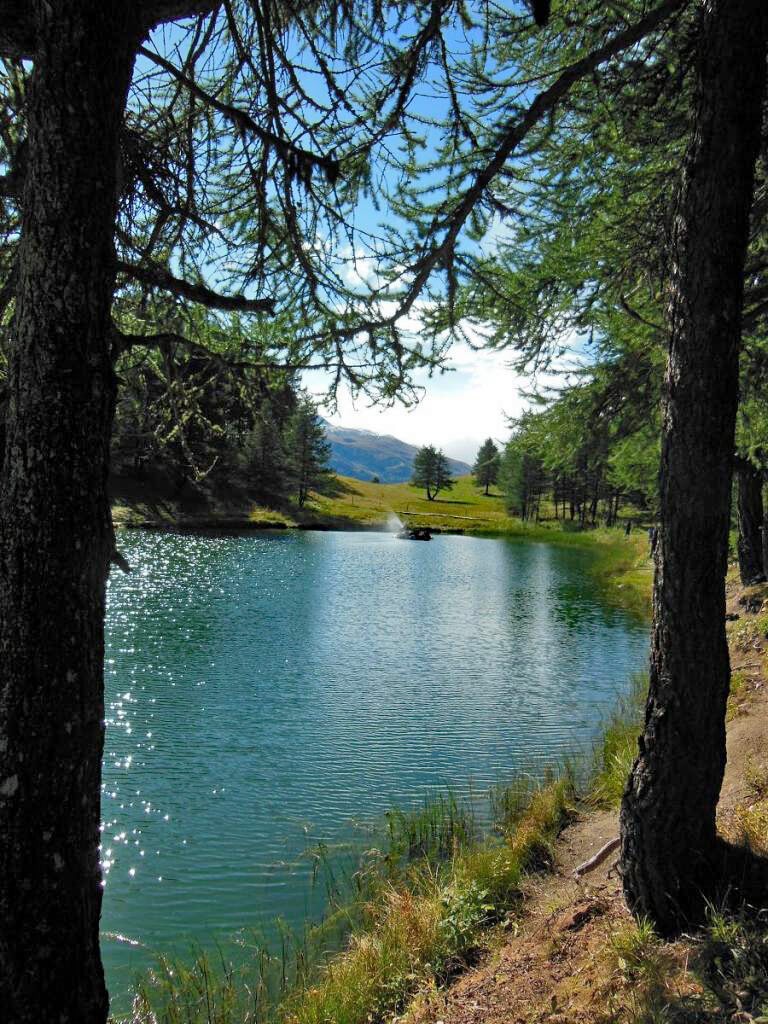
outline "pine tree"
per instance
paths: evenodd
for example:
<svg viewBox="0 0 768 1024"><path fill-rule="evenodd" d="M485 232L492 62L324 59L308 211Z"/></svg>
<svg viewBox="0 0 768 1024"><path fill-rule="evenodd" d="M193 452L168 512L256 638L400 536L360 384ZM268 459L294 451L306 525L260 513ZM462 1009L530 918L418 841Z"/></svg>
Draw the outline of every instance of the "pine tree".
<svg viewBox="0 0 768 1024"><path fill-rule="evenodd" d="M326 439L325 430L314 403L308 396L304 396L300 401L289 423L286 435L286 448L289 472L295 486L299 506L303 507L311 490L320 488L327 482L329 475L329 462L331 447Z"/></svg>
<svg viewBox="0 0 768 1024"><path fill-rule="evenodd" d="M490 485L497 482L500 466L500 454L498 448L491 438L488 438L480 448L472 471L478 486L484 487L484 494L488 496Z"/></svg>
<svg viewBox="0 0 768 1024"><path fill-rule="evenodd" d="M265 403L256 419L252 428L245 437L242 452L243 469L247 486L262 499L278 500L284 497L289 484L288 460L280 430L269 403Z"/></svg>
<svg viewBox="0 0 768 1024"><path fill-rule="evenodd" d="M448 461L443 452L430 445L419 449L414 457L413 472L411 482L413 486L425 488L428 500L434 500L440 490L450 490L455 483L450 476Z"/></svg>

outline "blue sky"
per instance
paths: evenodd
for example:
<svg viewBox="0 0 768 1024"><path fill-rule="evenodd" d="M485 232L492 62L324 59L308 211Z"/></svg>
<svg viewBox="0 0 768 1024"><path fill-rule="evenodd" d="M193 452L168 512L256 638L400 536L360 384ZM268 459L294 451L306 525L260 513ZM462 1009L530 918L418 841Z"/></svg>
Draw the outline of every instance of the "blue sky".
<svg viewBox="0 0 768 1024"><path fill-rule="evenodd" d="M415 375L415 383L423 389L420 402L410 409L398 404L390 408L372 407L364 400L353 401L348 391L339 393L338 408L321 410L334 423L393 435L415 444L435 444L454 457L472 462L480 445L488 436L503 444L509 434L509 418L518 416L527 404L520 387L530 389L531 381L517 373L510 365L514 352L477 351L465 344L457 344L451 353L448 372L430 377L424 372ZM358 233L348 248L337 255L348 263L339 271L346 286L365 290L380 283L367 232L380 236L384 225L392 226L393 213L386 202L380 211L369 197L361 196L355 218ZM436 156L435 141L439 136L429 125L444 111L446 100L431 72L418 85L408 107L413 129L426 136L425 148L419 158L427 163ZM452 58L459 62L467 56L475 33L466 33L460 22L445 28ZM184 38L179 27L173 25L153 37L160 50L172 55L173 47ZM304 374L303 382L310 392L321 396L329 383L325 374ZM492 223L481 246L488 251L505 231L497 221ZM322 80L305 69L306 85L320 90L319 98L325 99ZM399 28L401 35L416 31L416 20ZM431 179L435 186L441 178L434 172L425 176L422 187ZM508 5L510 16L523 10L517 1ZM405 328L417 333L420 327L415 319ZM352 263L353 247L359 262ZM387 171L383 178L391 185ZM213 271L213 284L219 283Z"/></svg>
<svg viewBox="0 0 768 1024"><path fill-rule="evenodd" d="M341 392L336 412L323 411L330 421L342 426L370 430L380 434L390 434L415 445L433 444L444 449L449 456L472 462L481 443L489 436L502 444L510 434L506 417L518 415L527 404L519 392L519 385L530 386L530 380L523 378L509 366L512 352L475 351L465 344L456 344L449 363L454 370L429 378L425 372L415 375L416 382L424 388L423 397L416 406L409 408L398 405L390 408L372 407L363 400L353 402L348 391ZM314 393L322 392L325 382L320 377L307 375L304 383Z"/></svg>

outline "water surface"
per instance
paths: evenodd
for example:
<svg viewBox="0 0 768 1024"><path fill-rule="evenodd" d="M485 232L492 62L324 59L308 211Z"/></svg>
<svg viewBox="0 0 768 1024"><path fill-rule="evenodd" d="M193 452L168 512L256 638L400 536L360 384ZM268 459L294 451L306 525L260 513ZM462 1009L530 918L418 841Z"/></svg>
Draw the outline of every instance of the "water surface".
<svg viewBox="0 0 768 1024"><path fill-rule="evenodd" d="M499 540L438 536L430 544L401 542L389 534L296 532L237 537L123 533L120 544L134 571L110 581L107 626L107 716L102 851L106 883L102 929L142 944L105 939L103 948L110 986L117 995L157 951L188 951L190 942L232 950L240 929L260 928L279 915L295 926L320 909L300 853L313 841L337 842L349 837L358 819L372 820L393 805L412 806L437 787L480 790L519 771L539 773L564 753L586 747L631 672L644 665L648 626L606 602L588 571L589 551Z"/></svg>

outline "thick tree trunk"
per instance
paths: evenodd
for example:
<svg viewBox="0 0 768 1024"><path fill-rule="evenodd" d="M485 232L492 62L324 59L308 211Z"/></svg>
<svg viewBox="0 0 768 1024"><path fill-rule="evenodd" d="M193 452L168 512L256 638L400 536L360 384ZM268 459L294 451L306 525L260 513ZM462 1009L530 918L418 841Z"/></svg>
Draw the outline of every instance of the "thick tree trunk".
<svg viewBox="0 0 768 1024"><path fill-rule="evenodd" d="M115 387L106 340L114 277L114 233L120 129L138 36L130 26L136 5L113 0L37 0L33 4L38 43L28 100L28 162L24 193L16 314L11 352L6 446L0 503L0 1002L0 1017L9 1024L101 1024L107 1017L107 999L99 951L99 921L102 889L99 862L100 784L104 721L103 680L103 627L105 586L113 543L106 493L109 443Z"/></svg>
<svg viewBox="0 0 768 1024"><path fill-rule="evenodd" d="M762 472L746 459L736 458L736 474L738 483L737 506L738 532L738 557L741 582L745 584L765 581L761 532L763 523Z"/></svg>
<svg viewBox="0 0 768 1024"><path fill-rule="evenodd" d="M649 694L644 732L623 802L621 816L623 882L628 903L636 914L649 916L663 934L671 934L702 910L703 894L711 891L716 843L715 814L725 763L725 707L729 682L729 662L724 627L724 579L726 571L744 266L765 73L766 0L704 0L700 13L696 102L692 139L686 159L672 242L673 265L670 308L670 345L665 394L661 478L661 525L657 546Z"/></svg>

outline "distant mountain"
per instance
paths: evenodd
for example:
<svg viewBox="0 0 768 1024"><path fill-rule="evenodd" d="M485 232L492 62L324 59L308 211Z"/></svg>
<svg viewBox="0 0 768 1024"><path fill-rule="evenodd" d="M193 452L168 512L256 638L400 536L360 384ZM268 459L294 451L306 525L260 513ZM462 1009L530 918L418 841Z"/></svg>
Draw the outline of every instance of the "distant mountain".
<svg viewBox="0 0 768 1024"><path fill-rule="evenodd" d="M407 482L411 477L413 458L418 448L391 436L377 434L370 431L339 427L323 420L331 451L330 467L338 474L368 481L377 476L382 483ZM471 466L461 461L449 458L450 472L455 476L465 475L471 472Z"/></svg>

